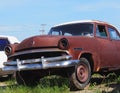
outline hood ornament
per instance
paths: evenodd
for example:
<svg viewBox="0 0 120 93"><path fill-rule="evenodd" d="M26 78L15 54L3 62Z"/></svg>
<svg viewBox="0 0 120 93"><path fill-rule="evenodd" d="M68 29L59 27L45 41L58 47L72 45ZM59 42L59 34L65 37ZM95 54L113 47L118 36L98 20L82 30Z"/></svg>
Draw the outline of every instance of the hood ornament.
<svg viewBox="0 0 120 93"><path fill-rule="evenodd" d="M35 41L31 41L31 46L34 46L35 45Z"/></svg>

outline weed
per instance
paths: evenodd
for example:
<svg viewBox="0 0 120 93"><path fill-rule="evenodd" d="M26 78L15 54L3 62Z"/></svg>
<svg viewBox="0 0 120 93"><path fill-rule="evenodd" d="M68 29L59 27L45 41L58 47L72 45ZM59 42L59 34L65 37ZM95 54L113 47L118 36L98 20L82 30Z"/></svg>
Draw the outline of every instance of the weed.
<svg viewBox="0 0 120 93"><path fill-rule="evenodd" d="M48 77L46 77L40 80L40 81L37 86L31 87L18 85L16 84L14 79L6 81L5 83L9 86L5 87L0 87L0 93L69 93L68 82L68 80L60 77L54 76L50 77L49 75Z"/></svg>
<svg viewBox="0 0 120 93"><path fill-rule="evenodd" d="M15 79L10 79L12 80L5 81L5 84L8 86L1 86L0 89L0 93L67 93L71 92L69 90L69 81L68 79L53 75L54 76L49 76L42 78L39 82L37 86L32 86L32 87L17 85ZM103 77L99 75L95 75L95 78L93 75L94 79L92 81L90 86L88 90L85 90L86 92L87 93L87 91L95 91L92 93L108 93L108 91L109 91L109 87L111 86L112 88L111 84L118 83L120 83L120 76L118 76L114 73L111 73L105 77ZM116 89L111 91L113 92L109 92L109 93L120 93L119 89L117 90L116 91L117 87L113 88ZM101 89L102 87L102 91Z"/></svg>

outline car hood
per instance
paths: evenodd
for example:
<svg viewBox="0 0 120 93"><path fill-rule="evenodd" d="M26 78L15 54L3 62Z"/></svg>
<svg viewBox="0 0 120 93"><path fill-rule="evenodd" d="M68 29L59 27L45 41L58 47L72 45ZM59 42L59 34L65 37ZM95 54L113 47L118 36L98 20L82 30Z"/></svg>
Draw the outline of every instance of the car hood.
<svg viewBox="0 0 120 93"><path fill-rule="evenodd" d="M53 47L57 47L58 45L58 41L62 38L64 38L64 36L55 36L45 35L43 36L35 36L28 38L24 40L17 46L16 51L28 49L37 48L44 48L49 47L47 48Z"/></svg>

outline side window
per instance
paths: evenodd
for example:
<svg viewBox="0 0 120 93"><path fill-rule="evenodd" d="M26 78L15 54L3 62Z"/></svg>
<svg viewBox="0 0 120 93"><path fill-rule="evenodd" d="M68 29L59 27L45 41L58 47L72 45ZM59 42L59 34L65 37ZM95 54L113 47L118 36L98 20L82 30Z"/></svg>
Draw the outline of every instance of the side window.
<svg viewBox="0 0 120 93"><path fill-rule="evenodd" d="M4 51L4 49L7 44L9 44L8 40L6 39L0 39L0 51Z"/></svg>
<svg viewBox="0 0 120 93"><path fill-rule="evenodd" d="M107 37L107 35L106 31L105 26L101 25L97 25L96 31L96 35L100 37Z"/></svg>
<svg viewBox="0 0 120 93"><path fill-rule="evenodd" d="M62 32L60 31L52 31L52 35L62 35Z"/></svg>
<svg viewBox="0 0 120 93"><path fill-rule="evenodd" d="M113 39L120 40L120 37L116 30L113 28L108 27L108 30L110 34L110 38Z"/></svg>

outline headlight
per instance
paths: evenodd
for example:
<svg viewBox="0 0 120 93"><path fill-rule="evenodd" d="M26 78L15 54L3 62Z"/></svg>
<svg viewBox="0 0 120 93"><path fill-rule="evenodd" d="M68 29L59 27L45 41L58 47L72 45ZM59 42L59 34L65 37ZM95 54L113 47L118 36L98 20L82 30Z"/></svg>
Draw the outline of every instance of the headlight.
<svg viewBox="0 0 120 93"><path fill-rule="evenodd" d="M6 55L11 55L12 54L12 50L11 46L6 46L4 50Z"/></svg>
<svg viewBox="0 0 120 93"><path fill-rule="evenodd" d="M12 45L7 45L4 49L6 55L8 56L14 53L16 48L18 44L10 44Z"/></svg>
<svg viewBox="0 0 120 93"><path fill-rule="evenodd" d="M69 48L69 44L67 39L65 38L63 38L59 40L58 45L59 48L65 50Z"/></svg>

